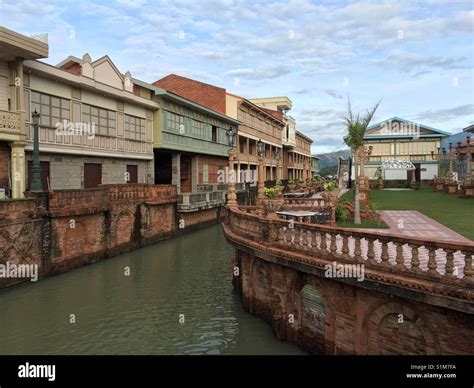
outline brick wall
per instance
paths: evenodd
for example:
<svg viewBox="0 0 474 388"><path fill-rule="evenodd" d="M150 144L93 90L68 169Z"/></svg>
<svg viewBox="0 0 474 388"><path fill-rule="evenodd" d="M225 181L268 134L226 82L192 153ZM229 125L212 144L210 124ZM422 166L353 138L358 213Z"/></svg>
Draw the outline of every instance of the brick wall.
<svg viewBox="0 0 474 388"><path fill-rule="evenodd" d="M435 306L427 301L423 303L374 290L359 287L299 271L292 268L261 259L238 249L232 264L240 268L240 276L233 279L234 287L242 296L244 308L251 313L261 317L271 324L278 339L294 343L312 353L319 354L428 355L439 354L474 355L474 327L471 315L446 307ZM305 303L302 290L307 285L313 287L320 296L315 303ZM294 322L289 321L290 314L294 318Z"/></svg>
<svg viewBox="0 0 474 388"><path fill-rule="evenodd" d="M226 90L222 88L183 77L173 74L171 74L153 83L156 86L167 90L171 92L223 114L226 114Z"/></svg>
<svg viewBox="0 0 474 388"><path fill-rule="evenodd" d="M0 263L29 264L38 264L40 277L45 277L133 249L176 235L176 225L175 218L177 195L175 186L161 185L129 185L105 185L96 189L54 191L49 193L31 194L29 199L12 201L0 201L0 250L3 254L0 258ZM24 279L2 279L0 281L0 288L26 280Z"/></svg>

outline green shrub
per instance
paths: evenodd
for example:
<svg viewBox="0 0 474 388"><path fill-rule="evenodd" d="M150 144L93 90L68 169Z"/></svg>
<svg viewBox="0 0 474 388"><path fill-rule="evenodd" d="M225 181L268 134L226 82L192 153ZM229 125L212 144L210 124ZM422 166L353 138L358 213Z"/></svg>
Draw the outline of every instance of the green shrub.
<svg viewBox="0 0 474 388"><path fill-rule="evenodd" d="M278 186L282 186L283 184L282 180L281 179L277 181L276 184Z"/></svg>
<svg viewBox="0 0 474 388"><path fill-rule="evenodd" d="M336 219L340 221L348 221L350 213L348 209L344 207L344 203L347 201L342 201L338 203L336 209Z"/></svg>
<svg viewBox="0 0 474 388"><path fill-rule="evenodd" d="M379 204L375 202L370 202L367 206L367 208L373 211L374 212L375 212L381 209L381 208L380 204Z"/></svg>
<svg viewBox="0 0 474 388"><path fill-rule="evenodd" d="M267 198L275 198L278 194L278 189L274 188L264 188L264 196Z"/></svg>
<svg viewBox="0 0 474 388"><path fill-rule="evenodd" d="M334 190L338 188L338 184L334 181L330 181L330 182L324 184L323 186L325 191L330 191Z"/></svg>

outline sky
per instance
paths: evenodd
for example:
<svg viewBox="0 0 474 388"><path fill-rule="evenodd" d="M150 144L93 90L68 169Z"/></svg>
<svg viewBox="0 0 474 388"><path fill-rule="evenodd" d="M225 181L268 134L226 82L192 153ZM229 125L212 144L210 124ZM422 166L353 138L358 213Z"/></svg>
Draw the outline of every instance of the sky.
<svg viewBox="0 0 474 388"><path fill-rule="evenodd" d="M248 98L287 96L293 101L293 109L288 113L296 119L298 129L313 139L312 153L330 152L344 148L343 138L345 131L343 120L350 99L353 111L363 113L381 100L372 124L396 116L454 133L474 122L474 0L312 1L308 0L272 1L222 0L112 0L106 1L0 0L0 25L26 35L47 34L50 54L45 62L55 65L70 55L81 58L86 52L95 60L107 54L122 73L129 70L133 77L151 83L171 72L225 88L230 92Z"/></svg>

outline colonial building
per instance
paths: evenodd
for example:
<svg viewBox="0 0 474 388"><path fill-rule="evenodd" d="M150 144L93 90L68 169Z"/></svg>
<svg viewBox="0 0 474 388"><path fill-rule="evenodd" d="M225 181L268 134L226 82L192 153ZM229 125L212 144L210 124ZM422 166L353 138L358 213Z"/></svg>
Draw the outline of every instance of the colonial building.
<svg viewBox="0 0 474 388"><path fill-rule="evenodd" d="M152 95L138 95L129 72L123 74L117 69L108 56L92 61L89 55L85 54L82 59L71 57L54 66L36 60L48 56L48 45L43 42L0 28L0 113L0 188L5 190L5 195L20 198L31 183L32 155L34 134L32 116L35 111L39 114L39 136L42 190L90 188L103 184L145 182L153 181L153 166L152 125L153 112L160 106L151 99Z"/></svg>
<svg viewBox="0 0 474 388"><path fill-rule="evenodd" d="M129 72L122 74L107 55L93 61L86 53L81 60L70 56L56 66L47 65L38 61L25 61L26 78L25 91L27 105L27 118L36 110L40 115L40 145L43 185L43 189L72 189L96 187L100 184L135 183L151 183L153 179L153 166L152 128L153 112L159 107L151 98L151 94L141 95L137 93ZM33 133L30 124L27 133L27 157L30 167Z"/></svg>
<svg viewBox="0 0 474 388"><path fill-rule="evenodd" d="M282 117L285 124L285 128L282 132L283 162L283 179L307 179L312 177L311 170L311 148L312 140L296 129L296 122L294 118L286 113L292 109L292 101L285 95L280 97L272 97L251 99L250 101L259 106L268 110L281 112Z"/></svg>
<svg viewBox="0 0 474 388"><path fill-rule="evenodd" d="M29 118L29 100L24 91L25 78L23 64L24 60L33 60L48 57L48 44L39 40L27 37L4 28L0 26L0 199L6 198L21 198L25 189L25 154L24 150L27 137L27 128L26 123Z"/></svg>
<svg viewBox="0 0 474 388"><path fill-rule="evenodd" d="M159 106L154 115L153 141L155 165L154 184L175 184L180 198L179 211L192 211L208 207L212 207L225 204L225 191L229 176L229 164L227 131L232 128L237 129L239 121L168 91L133 78L134 85L143 93L153 93L153 99Z"/></svg>
<svg viewBox="0 0 474 388"><path fill-rule="evenodd" d="M241 123L238 128L238 136L236 146L236 159L234 168L237 174L239 182L248 181L256 182L257 174L258 157L257 152L257 143L260 139L265 144L265 154L263 159L265 180L274 180L283 178L282 134L285 127L282 112L274 110L263 108L244 98L227 92L225 89L176 75L171 74L155 82L154 85L162 88L231 117Z"/></svg>
<svg viewBox="0 0 474 388"><path fill-rule="evenodd" d="M438 161L433 158L432 153L437 154L442 140L450 134L447 132L424 125L396 117L392 118L368 127L364 139L366 146L373 146L369 161L365 162L364 173L369 179L374 179L380 172L384 180L408 180L408 182L415 180L419 182L432 180L438 173ZM411 162L415 169L396 168L404 162Z"/></svg>

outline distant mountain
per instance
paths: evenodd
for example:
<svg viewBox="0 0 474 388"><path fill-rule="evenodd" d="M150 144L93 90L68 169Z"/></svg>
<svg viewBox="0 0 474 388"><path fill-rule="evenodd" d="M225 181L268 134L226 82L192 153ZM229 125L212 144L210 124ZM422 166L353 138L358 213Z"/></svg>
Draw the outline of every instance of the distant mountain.
<svg viewBox="0 0 474 388"><path fill-rule="evenodd" d="M346 149L347 150L341 150L329 153L320 154L315 156L320 158L319 164L319 168L321 169L327 167L337 166L338 164L339 157L346 159L348 158L350 154L350 150Z"/></svg>

